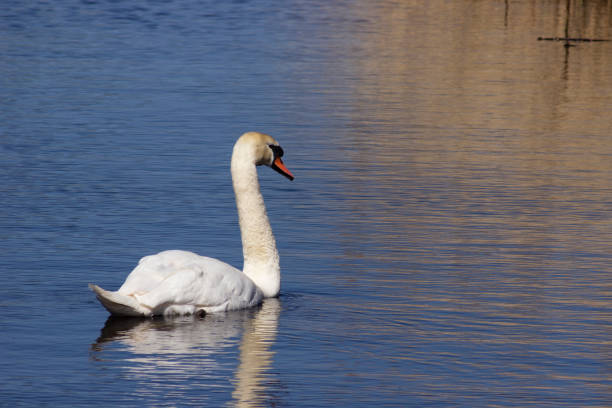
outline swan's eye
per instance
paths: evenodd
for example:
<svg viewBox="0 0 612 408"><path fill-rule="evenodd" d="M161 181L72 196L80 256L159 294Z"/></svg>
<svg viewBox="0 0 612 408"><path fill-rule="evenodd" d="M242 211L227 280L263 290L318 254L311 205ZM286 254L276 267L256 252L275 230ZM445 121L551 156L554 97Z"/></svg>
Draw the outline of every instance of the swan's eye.
<svg viewBox="0 0 612 408"><path fill-rule="evenodd" d="M282 148L280 146L276 145L269 145L270 149L273 151L275 158L279 158L283 156L284 153Z"/></svg>

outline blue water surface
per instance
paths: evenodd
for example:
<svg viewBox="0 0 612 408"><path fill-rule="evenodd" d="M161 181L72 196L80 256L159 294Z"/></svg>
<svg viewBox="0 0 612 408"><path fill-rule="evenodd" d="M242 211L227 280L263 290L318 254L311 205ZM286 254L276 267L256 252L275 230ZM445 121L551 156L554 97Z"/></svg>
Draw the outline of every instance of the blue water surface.
<svg viewBox="0 0 612 408"><path fill-rule="evenodd" d="M612 16L606 1L576 3L563 1L534 2L356 1L87 1L4 1L0 14L0 406L277 406L282 407L365 406L606 406L612 403L612 120L612 42L582 42L570 47L536 38L565 36L566 20L572 37L611 39ZM296 177L293 183L262 167L258 174L281 256L282 294L253 310L171 319L111 319L86 286L91 282L116 290L141 257L167 249L191 250L242 267L242 251L229 171L231 149L236 138L249 129L270 133L283 145L285 162Z"/></svg>

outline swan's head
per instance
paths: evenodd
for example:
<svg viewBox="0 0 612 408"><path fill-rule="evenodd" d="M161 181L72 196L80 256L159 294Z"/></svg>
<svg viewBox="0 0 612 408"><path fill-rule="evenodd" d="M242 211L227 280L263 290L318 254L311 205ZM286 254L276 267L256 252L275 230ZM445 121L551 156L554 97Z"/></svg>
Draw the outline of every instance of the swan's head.
<svg viewBox="0 0 612 408"><path fill-rule="evenodd" d="M269 135L257 132L249 132L242 135L238 140L234 148L234 155L238 152L248 152L254 156L255 165L266 165L293 181L294 177L286 167L281 159L284 153L278 142Z"/></svg>

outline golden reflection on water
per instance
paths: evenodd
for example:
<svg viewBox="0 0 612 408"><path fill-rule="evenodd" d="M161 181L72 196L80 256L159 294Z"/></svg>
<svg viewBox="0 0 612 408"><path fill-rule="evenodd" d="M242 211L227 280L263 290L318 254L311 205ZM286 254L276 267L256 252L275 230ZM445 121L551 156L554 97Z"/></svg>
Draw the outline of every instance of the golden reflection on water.
<svg viewBox="0 0 612 408"><path fill-rule="evenodd" d="M367 310L396 318L363 320L354 330L367 331L373 342L381 340L381 333L410 339L411 346L389 358L432 364L432 354L453 343L456 356L437 355L445 370L464 370L477 378L476 371L461 366L478 365L492 376L490 388L522 385L500 379L509 378L554 392L575 384L558 373L571 369L573 359L584 359L606 365L612 358L610 339L612 281L609 276L612 248L612 42L584 43L568 48L557 42L537 41L538 36L564 36L566 1L538 2L399 2L363 2L354 12L368 21L367 29L354 31L353 54L339 63L350 79L334 86L348 88L350 107L331 111L347 123L337 143L346 157L337 165L344 181L338 185L338 201L331 218L343 253L338 259L339 269L353 271L353 277L339 276L337 286L358 293L376 294L372 300L338 299L338 308ZM570 26L571 36L612 39L612 8L607 1L572 2ZM592 381L609 381L611 371L605 370L590 377ZM427 387L445 392L457 385L441 382ZM552 360L562 369L549 367ZM497 359L506 362L499 369Z"/></svg>
<svg viewBox="0 0 612 408"><path fill-rule="evenodd" d="M538 35L557 35L564 24L565 1L551 2L471 2L468 7L463 3L433 2L364 2L359 12L371 22L368 30L357 32L358 56L345 59L353 96L351 108L344 111L349 125L342 137L347 150L345 163L347 212L353 215L353 223L379 226L374 230L363 227L367 234L382 234L388 245L408 234L424 233L422 226L435 226L427 234L442 233L433 242L519 245L523 247L548 248L551 243L573 254L610 249L608 235L612 223L608 211L612 196L612 147L610 109L612 101L612 43L583 43L568 49L557 43L537 41ZM574 37L612 38L609 2L573 2L570 26ZM483 237L477 229L489 232Z"/></svg>

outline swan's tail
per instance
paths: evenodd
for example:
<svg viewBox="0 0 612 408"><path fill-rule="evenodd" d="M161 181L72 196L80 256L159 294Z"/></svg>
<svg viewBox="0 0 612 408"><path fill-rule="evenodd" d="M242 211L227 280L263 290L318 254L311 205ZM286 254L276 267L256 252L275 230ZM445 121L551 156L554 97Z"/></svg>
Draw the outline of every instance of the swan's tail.
<svg viewBox="0 0 612 408"><path fill-rule="evenodd" d="M143 311L143 307L139 304L135 298L118 293L105 290L98 286L93 284L89 284L89 288L94 292L101 303L112 315L121 316L143 316L147 315L146 311Z"/></svg>

